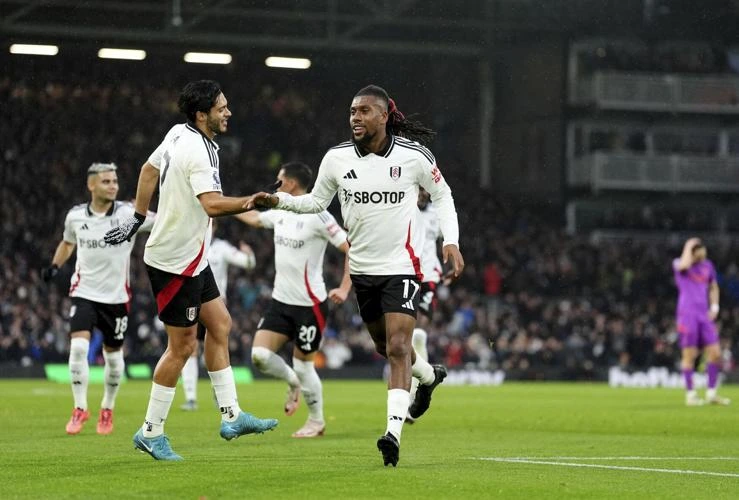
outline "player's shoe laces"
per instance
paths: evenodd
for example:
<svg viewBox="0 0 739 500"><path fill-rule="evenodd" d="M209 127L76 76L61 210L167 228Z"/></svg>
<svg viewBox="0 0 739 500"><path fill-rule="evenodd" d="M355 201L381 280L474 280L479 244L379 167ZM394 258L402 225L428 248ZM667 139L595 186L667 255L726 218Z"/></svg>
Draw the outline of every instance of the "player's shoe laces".
<svg viewBox="0 0 739 500"><path fill-rule="evenodd" d="M309 418L306 422L303 427L292 434L292 438L312 438L316 437L323 436L325 429L325 422L321 422L313 420Z"/></svg>
<svg viewBox="0 0 739 500"><path fill-rule="evenodd" d="M274 419L260 419L248 413L242 411L234 422L221 421L220 436L226 440L231 440L237 438L242 435L251 434L260 434L273 429L278 425L278 420Z"/></svg>
<svg viewBox="0 0 739 500"><path fill-rule="evenodd" d="M712 397L707 399L707 403L713 405L729 406L731 404L731 400L728 398L722 397L718 395L716 395Z"/></svg>
<svg viewBox="0 0 739 500"><path fill-rule="evenodd" d="M74 435L78 434L82 429L84 424L89 418L89 411L80 409L81 408L75 408L69 421L66 426L66 430L67 434Z"/></svg>
<svg viewBox="0 0 739 500"><path fill-rule="evenodd" d="M686 406L702 406L705 404L704 400L695 394L686 394L686 397L685 402Z"/></svg>
<svg viewBox="0 0 739 500"><path fill-rule="evenodd" d="M287 396L284 408L285 414L288 416L292 416L297 410L299 406L301 388L298 386L296 387L289 387L288 389Z"/></svg>
<svg viewBox="0 0 739 500"><path fill-rule="evenodd" d="M392 434L388 433L380 437L377 442L377 448L382 453L384 465L392 465L393 467L397 466L399 459L399 442Z"/></svg>
<svg viewBox="0 0 739 500"><path fill-rule="evenodd" d="M198 409L198 405L196 401L194 400L188 400L180 406L180 409L184 411L195 411Z"/></svg>
<svg viewBox="0 0 739 500"><path fill-rule="evenodd" d="M139 429L135 434L133 438L133 442L136 449L148 454L157 460L170 461L180 461L184 459L175 453L170 446L169 439L165 434L152 438L144 438L142 429Z"/></svg>
<svg viewBox="0 0 739 500"><path fill-rule="evenodd" d="M99 418L97 424L97 433L103 435L108 435L112 433L113 429L113 410L104 408L100 410Z"/></svg>
<svg viewBox="0 0 739 500"><path fill-rule="evenodd" d="M434 382L428 385L419 384L414 401L412 403L409 408L408 413L412 418L416 419L423 415L428 409L430 405L432 392L444 380L447 375L447 371L445 367L441 365L433 365L435 376Z"/></svg>

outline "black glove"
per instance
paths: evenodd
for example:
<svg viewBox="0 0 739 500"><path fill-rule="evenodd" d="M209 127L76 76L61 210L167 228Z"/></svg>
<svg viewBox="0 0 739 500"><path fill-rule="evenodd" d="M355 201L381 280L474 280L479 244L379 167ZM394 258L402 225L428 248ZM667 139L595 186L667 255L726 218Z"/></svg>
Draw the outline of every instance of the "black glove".
<svg viewBox="0 0 739 500"><path fill-rule="evenodd" d="M58 274L59 268L56 264L51 264L49 267L43 268L41 272L41 276L44 282L48 282L54 278Z"/></svg>
<svg viewBox="0 0 739 500"><path fill-rule="evenodd" d="M126 241L130 241L131 239L145 221L146 217L147 216L134 212L133 216L126 219L120 223L118 227L112 229L107 232L104 237L104 241L108 244L116 245Z"/></svg>

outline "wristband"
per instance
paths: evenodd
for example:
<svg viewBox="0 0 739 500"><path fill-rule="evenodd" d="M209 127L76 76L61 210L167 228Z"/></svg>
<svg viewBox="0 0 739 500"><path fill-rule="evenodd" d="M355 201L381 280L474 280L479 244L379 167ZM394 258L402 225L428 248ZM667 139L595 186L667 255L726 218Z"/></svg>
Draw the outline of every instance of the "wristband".
<svg viewBox="0 0 739 500"><path fill-rule="evenodd" d="M715 303L713 304L711 304L710 309L711 313L717 314L718 313L720 309L719 304Z"/></svg>

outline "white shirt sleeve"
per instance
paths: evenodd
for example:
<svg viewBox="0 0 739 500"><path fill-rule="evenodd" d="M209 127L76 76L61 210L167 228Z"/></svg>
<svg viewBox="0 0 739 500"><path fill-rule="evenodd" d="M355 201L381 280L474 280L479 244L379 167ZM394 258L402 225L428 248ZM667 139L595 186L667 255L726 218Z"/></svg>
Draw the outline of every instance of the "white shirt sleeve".
<svg viewBox="0 0 739 500"><path fill-rule="evenodd" d="M436 164L431 164L419 161L421 168L421 172L418 181L421 186L430 194L432 201L437 210L441 232L444 238L443 245L445 246L450 244L458 246L459 234L458 220L455 206L450 187L445 180Z"/></svg>
<svg viewBox="0 0 739 500"><path fill-rule="evenodd" d="M333 216L329 212L325 211L320 214L319 222L320 221L319 233L322 238L330 242L334 247L338 248L347 241L347 234L338 224Z"/></svg>
<svg viewBox="0 0 739 500"><path fill-rule="evenodd" d="M63 236L63 240L66 242L76 244L76 232L72 224L71 220L70 213L68 213L65 219Z"/></svg>
<svg viewBox="0 0 739 500"><path fill-rule="evenodd" d="M205 149L201 147L191 154L193 154L190 166L189 180L192 189L195 196L208 192L222 192L219 171L212 166L211 161Z"/></svg>
<svg viewBox="0 0 739 500"><path fill-rule="evenodd" d="M258 216L260 222L264 228L270 229L274 228L274 211L270 210L264 212L260 212Z"/></svg>
<svg viewBox="0 0 739 500"><path fill-rule="evenodd" d="M153 166L158 169L160 169L162 162L163 157L171 140L171 138L178 126L179 125L174 125L168 132L162 142L149 157L147 161Z"/></svg>
<svg viewBox="0 0 739 500"><path fill-rule="evenodd" d="M241 251L230 243L226 242L226 250L224 253L224 260L230 265L236 266L245 269L251 269L255 267L255 260L254 256Z"/></svg>
<svg viewBox="0 0 739 500"><path fill-rule="evenodd" d="M292 196L283 192L274 193L280 198L276 208L299 213L318 213L326 210L338 190L338 183L333 172L332 163L329 158L330 152L324 156L320 166L313 190L307 194L299 196Z"/></svg>

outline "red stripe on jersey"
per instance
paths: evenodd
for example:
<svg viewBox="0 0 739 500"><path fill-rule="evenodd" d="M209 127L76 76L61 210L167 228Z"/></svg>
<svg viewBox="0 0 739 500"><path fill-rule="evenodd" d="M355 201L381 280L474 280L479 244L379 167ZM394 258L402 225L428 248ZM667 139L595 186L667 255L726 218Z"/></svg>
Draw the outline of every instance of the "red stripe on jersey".
<svg viewBox="0 0 739 500"><path fill-rule="evenodd" d="M313 304L312 308L318 324L319 330L321 333L324 330L326 321L320 308L321 301L316 297L311 288L309 283L308 274L308 265L306 261L304 272L304 280L307 292Z"/></svg>
<svg viewBox="0 0 739 500"><path fill-rule="evenodd" d="M184 284L184 277L177 275L175 275L156 296L158 313L161 313L172 300Z"/></svg>
<svg viewBox="0 0 739 500"><path fill-rule="evenodd" d="M81 279L80 271L79 266L77 266L74 275L75 279L76 278L72 283L69 290L69 295L71 296L73 292L77 289L80 283Z"/></svg>
<svg viewBox="0 0 739 500"><path fill-rule="evenodd" d="M204 253L205 239L202 244L199 252L195 259L191 262L181 274L183 276L191 277L198 266Z"/></svg>
<svg viewBox="0 0 739 500"><path fill-rule="evenodd" d="M409 222L407 238L406 242L405 247L409 254L410 259L417 277L421 283L423 280L423 275L421 271L420 260L416 255L411 244L411 223Z"/></svg>

